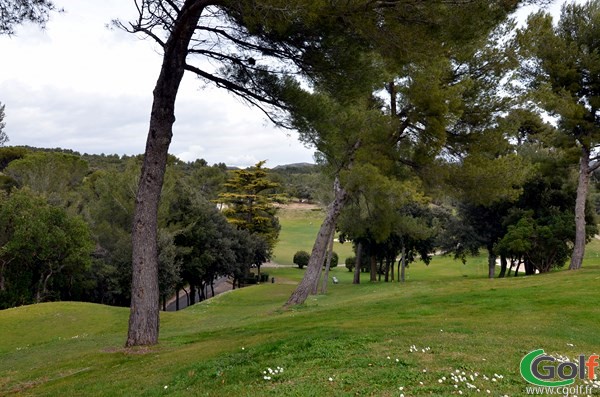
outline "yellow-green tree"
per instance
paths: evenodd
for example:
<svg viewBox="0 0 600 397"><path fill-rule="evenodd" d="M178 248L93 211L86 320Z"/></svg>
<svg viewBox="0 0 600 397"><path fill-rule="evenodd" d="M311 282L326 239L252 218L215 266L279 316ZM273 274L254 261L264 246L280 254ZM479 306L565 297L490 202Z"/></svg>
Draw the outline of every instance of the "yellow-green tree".
<svg viewBox="0 0 600 397"><path fill-rule="evenodd" d="M279 236L280 226L277 216L277 208L274 203L281 202L284 198L281 194L270 193L280 185L269 180L267 169L263 168L265 161L260 161L254 166L247 169L232 171L232 175L225 184L227 191L219 195L219 202L224 204L223 212L229 221L239 229L245 230L263 239L268 247L268 256L270 256Z"/></svg>

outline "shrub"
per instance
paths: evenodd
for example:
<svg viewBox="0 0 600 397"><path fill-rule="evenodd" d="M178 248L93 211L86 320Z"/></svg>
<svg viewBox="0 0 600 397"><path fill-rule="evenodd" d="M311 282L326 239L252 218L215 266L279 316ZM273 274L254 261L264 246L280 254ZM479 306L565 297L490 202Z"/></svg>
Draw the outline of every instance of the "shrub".
<svg viewBox="0 0 600 397"><path fill-rule="evenodd" d="M293 259L293 263L297 265L301 270L305 266L307 266L310 258L310 254L308 252L304 251L297 251L294 256Z"/></svg>
<svg viewBox="0 0 600 397"><path fill-rule="evenodd" d="M355 266L356 260L356 258L354 257L348 257L347 259L346 257L345 264L346 268L351 272L352 272Z"/></svg>
<svg viewBox="0 0 600 397"><path fill-rule="evenodd" d="M330 268L333 268L338 266L339 258L338 254L334 251L332 254L330 266ZM323 265L325 268L327 260L327 255L326 257Z"/></svg>

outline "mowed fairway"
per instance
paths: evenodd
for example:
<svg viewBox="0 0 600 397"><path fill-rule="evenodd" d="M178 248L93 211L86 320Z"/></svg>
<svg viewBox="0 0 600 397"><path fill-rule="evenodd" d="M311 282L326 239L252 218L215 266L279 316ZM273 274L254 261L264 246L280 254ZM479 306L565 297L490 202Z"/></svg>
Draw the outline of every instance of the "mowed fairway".
<svg viewBox="0 0 600 397"><path fill-rule="evenodd" d="M311 252L316 237L325 215L324 211L311 205L295 205L281 208L278 213L282 229L281 230L278 244L275 248L273 261L279 264L286 265L293 265L293 257L296 252L300 250ZM342 244L336 241L334 244L334 251L338 253L339 257L339 266L344 266L345 257L353 256L352 246L349 242Z"/></svg>
<svg viewBox="0 0 600 397"><path fill-rule="evenodd" d="M351 285L351 274L342 265L333 271L341 283L329 286L329 294L310 297L304 306L286 309L283 305L304 271L291 267L268 269L277 281L227 293L176 313L161 314L161 343L155 347L126 351L123 347L129 310L84 303L50 303L0 311L0 395L91 396L357 396L525 396L527 384L519 375L519 362L526 353L541 348L551 354L571 357L600 353L599 323L600 278L599 241L590 243L584 268L578 272L558 271L548 275L486 280L485 258L475 258L464 265L449 258L435 258L429 267L417 262L409 267L407 283L371 283L364 279L360 285ZM600 388L594 388L591 395L600 395Z"/></svg>

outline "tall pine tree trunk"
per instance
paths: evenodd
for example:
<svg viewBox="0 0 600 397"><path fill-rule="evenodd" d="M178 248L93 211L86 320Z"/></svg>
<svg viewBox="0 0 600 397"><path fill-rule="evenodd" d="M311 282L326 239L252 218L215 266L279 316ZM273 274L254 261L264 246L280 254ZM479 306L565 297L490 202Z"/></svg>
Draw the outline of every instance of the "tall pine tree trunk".
<svg viewBox="0 0 600 397"><path fill-rule="evenodd" d="M348 199L348 193L340 184L339 177L336 177L334 183L334 191L335 195L334 199L328 208L326 217L320 228L311 253L309 262L303 278L288 300L285 306L296 305L304 303L318 281L321 271L327 248L331 234L335 229L336 223L339 216Z"/></svg>
<svg viewBox="0 0 600 397"><path fill-rule="evenodd" d="M356 254L355 265L353 281L353 284L360 284L361 265L362 259L362 242L359 241L357 244Z"/></svg>
<svg viewBox="0 0 600 397"><path fill-rule="evenodd" d="M128 333L126 347L158 344L159 322L158 254L157 243L157 213L167 160L168 150L171 141L173 124L175 120L174 109L178 89L185 70L185 63L189 44L203 10L205 2L187 0L183 6L164 48L163 64L153 93L154 97L144 158L135 205L132 233L132 273L131 302Z"/></svg>
<svg viewBox="0 0 600 397"><path fill-rule="evenodd" d="M586 233L585 207L589 188L590 172L589 168L590 154L589 149L583 144L581 150L582 151L579 166L579 174L576 199L575 212L575 224L576 228L575 241L569 269L572 270L576 270L581 268L585 251Z"/></svg>

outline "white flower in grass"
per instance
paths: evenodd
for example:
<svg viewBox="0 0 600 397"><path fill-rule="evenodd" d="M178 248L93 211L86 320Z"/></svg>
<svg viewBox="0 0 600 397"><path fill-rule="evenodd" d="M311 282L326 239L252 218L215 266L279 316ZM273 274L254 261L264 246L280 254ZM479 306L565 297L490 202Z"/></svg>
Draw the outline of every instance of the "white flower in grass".
<svg viewBox="0 0 600 397"><path fill-rule="evenodd" d="M327 379L331 382L333 382L333 378L331 377L330 377Z"/></svg>
<svg viewBox="0 0 600 397"><path fill-rule="evenodd" d="M402 386L400 386L399 389L401 391L405 388Z"/></svg>
<svg viewBox="0 0 600 397"><path fill-rule="evenodd" d="M167 389L168 387L168 385L166 385L165 384L164 389Z"/></svg>

